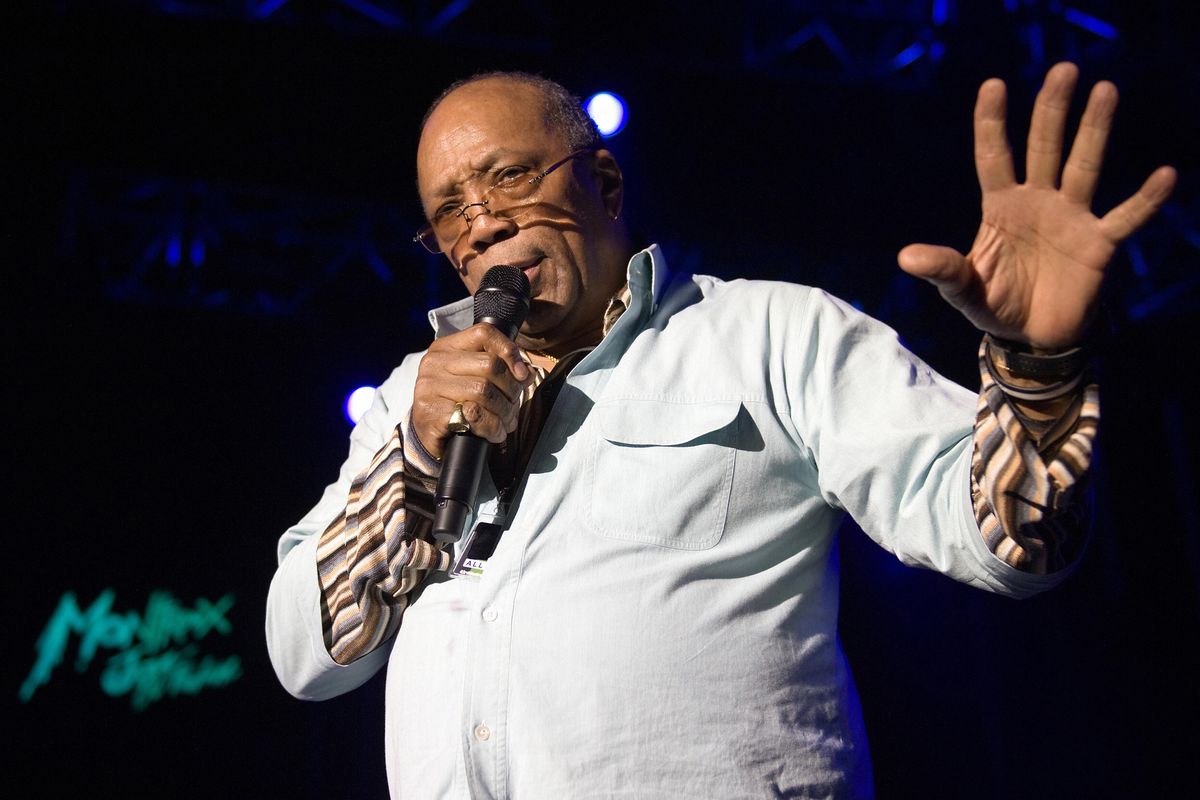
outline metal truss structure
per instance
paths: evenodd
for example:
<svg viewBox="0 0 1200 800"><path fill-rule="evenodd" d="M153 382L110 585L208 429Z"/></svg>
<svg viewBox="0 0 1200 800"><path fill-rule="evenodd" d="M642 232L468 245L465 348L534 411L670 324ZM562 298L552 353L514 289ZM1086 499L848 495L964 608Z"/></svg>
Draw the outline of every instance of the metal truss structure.
<svg viewBox="0 0 1200 800"><path fill-rule="evenodd" d="M61 258L95 275L105 296L115 301L219 309L259 315L297 315L320 311L324 302L334 302L337 285L350 282L372 294L406 292L398 274L423 274L427 261L413 244L398 208L359 200L306 196L262 187L81 171L71 181L62 240Z"/></svg>
<svg viewBox="0 0 1200 800"><path fill-rule="evenodd" d="M397 208L367 201L309 197L260 186L82 171L76 174L68 197L63 249L66 258L98 272L107 296L124 301L230 309L259 314L303 314L352 274L395 292L398 266L428 274L427 261L409 245L406 220ZM929 90L944 60L971 44L981 25L1000 32L998 45L1020 53L1023 72L1031 82L1043 73L1049 53L1085 63L1106 60L1122 35L1113 2L1067 3L1056 0L999 0L980 4L949 0L794 0L787 2L749 1L735 15L721 5L677 1L658 4L652 13L670 15L678 30L677 44L664 43L660 57L701 70L721 70L836 83L875 84L903 91ZM247 24L325 26L352 35L361 32L549 52L566 32L554 5L544 0L519 0L502 4L465 0L124 0L115 4L128 12L243 21ZM1127 263L1124 313L1133 320L1197 306L1200 265L1197 202L1185 200L1170 207L1124 248ZM60 13L68 15L92 3L59 0ZM421 305L436 295L436 285L427 277Z"/></svg>
<svg viewBox="0 0 1200 800"><path fill-rule="evenodd" d="M409 221L398 207L358 200L306 197L260 187L97 173L78 173L72 182L62 240L62 258L94 275L108 298L122 302L218 309L260 315L299 315L317 313L356 292L392 297L423 309L439 303L441 258L427 256L410 242ZM1195 312L1200 305L1200 208L1170 202L1149 226L1125 244L1118 278L1121 315L1132 321ZM905 304L893 296L870 310L889 321ZM413 275L419 276L420 297L412 297ZM903 292L904 286L892 286L892 293Z"/></svg>
<svg viewBox="0 0 1200 800"><path fill-rule="evenodd" d="M1119 36L1118 27L1101 16L1062 3L1033 0L1006 0L1002 3L975 3L935 0L833 2L829 0L777 3L760 0L747 16L743 66L752 69L784 70L789 74L838 82L871 83L910 89L926 88L949 52L978 46L981 28L1000 35L989 40L1003 42L1005 47L1023 51L1027 77L1039 77L1046 67L1047 41L1055 43L1054 51L1078 63L1103 59ZM1109 12L1112 4L1093 4Z"/></svg>
<svg viewBox="0 0 1200 800"><path fill-rule="evenodd" d="M1122 33L1114 20L1115 2L1106 0L1070 4L1055 0L997 0L971 3L960 0L749 0L734 11L722 4L704 4L675 0L657 4L641 4L636 17L669 17L675 38L657 43L663 58L676 63L695 58L698 42L708 69L741 70L845 82L872 82L905 87L924 87L949 51L978 46L978 30L999 33L1005 47L1021 49L1031 78L1044 71L1048 49L1079 63L1104 58ZM560 10L546 0L517 0L500 4L481 0L119 0L115 5L165 15L240 20L249 23L321 26L349 32L373 32L430 39L449 44L481 43L500 48L548 51L571 33ZM64 0L63 8L92 5L81 0Z"/></svg>
<svg viewBox="0 0 1200 800"><path fill-rule="evenodd" d="M549 49L555 30L553 4L539 0L516 0L501 5L480 0L269 0L118 0L110 5L137 11L192 18L234 20L255 24L301 25L330 29L340 32L413 36L457 43L477 42L495 46ZM66 10L93 5L85 0L67 0L62 4Z"/></svg>

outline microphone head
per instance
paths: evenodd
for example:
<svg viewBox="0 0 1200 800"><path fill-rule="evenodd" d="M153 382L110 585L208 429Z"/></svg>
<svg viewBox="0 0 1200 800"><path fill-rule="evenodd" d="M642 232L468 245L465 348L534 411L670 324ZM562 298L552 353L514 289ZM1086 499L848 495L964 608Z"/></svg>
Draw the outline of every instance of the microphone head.
<svg viewBox="0 0 1200 800"><path fill-rule="evenodd" d="M502 264L494 266L484 274L474 298L474 322L490 322L509 338L514 338L529 312L531 289L527 276L517 267Z"/></svg>

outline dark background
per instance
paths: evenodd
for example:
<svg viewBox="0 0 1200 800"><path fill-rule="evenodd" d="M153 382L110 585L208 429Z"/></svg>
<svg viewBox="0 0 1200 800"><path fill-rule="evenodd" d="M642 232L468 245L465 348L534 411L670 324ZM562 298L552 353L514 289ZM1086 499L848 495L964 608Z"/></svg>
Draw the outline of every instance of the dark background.
<svg viewBox="0 0 1200 800"><path fill-rule="evenodd" d="M8 71L8 242L10 498L18 513L9 532L7 728L20 796L127 796L139 788L164 797L384 797L381 678L348 696L318 705L293 700L276 684L263 646L262 618L277 536L311 506L345 454L349 429L340 405L354 386L379 383L405 353L425 346L424 309L461 296L454 273L407 241L420 221L413 188L416 127L425 106L449 81L483 69L530 69L558 78L583 96L604 89L620 92L630 107L629 127L612 141L631 187L625 215L681 269L822 285L893 325L912 348L947 375L973 386L976 334L926 287L899 272L894 253L913 240L969 246L978 217L969 123L975 87L993 74L1010 82L1010 134L1019 147L1040 75L1062 57L1081 63L1083 84L1112 78L1123 93L1097 209L1111 208L1162 162L1182 171L1173 203L1114 259L1097 328L1097 369L1105 389L1096 476L1096 531L1078 572L1056 591L1018 604L900 566L850 525L842 535L843 636L864 700L880 798L1168 796L1193 773L1200 666L1200 520L1196 500L1197 213L1198 33L1178 3L914 2L692 4L680 2L621 3L586 12L547 2L147 2L52 2L17 33ZM17 703L17 688L34 663L36 640L66 590L85 606L111 586L120 612L141 611L151 590L165 588L185 602L235 593L231 634L206 638L201 647L241 657L244 675L229 687L163 700L140 712L98 690L104 651L83 674L71 667L80 642L29 703ZM909 65L894 59L913 42L924 49Z"/></svg>

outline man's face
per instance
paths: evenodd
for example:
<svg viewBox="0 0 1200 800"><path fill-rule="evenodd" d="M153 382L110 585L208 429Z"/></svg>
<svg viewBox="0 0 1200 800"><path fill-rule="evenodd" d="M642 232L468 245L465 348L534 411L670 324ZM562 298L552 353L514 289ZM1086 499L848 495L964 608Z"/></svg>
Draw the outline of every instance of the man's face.
<svg viewBox="0 0 1200 800"><path fill-rule="evenodd" d="M594 343L582 340L598 337L605 304L624 282L628 246L613 219L620 205L620 174L610 154L604 151L566 163L544 179L541 201L532 213L516 222L480 212L447 255L471 294L489 268L500 263L522 268L532 284L532 308L517 340L525 347L542 350ZM445 98L429 118L419 142L417 161L419 194L427 216L446 203L460 205L478 202L501 169L515 165L539 172L571 152L560 134L545 128L542 100L535 87L502 79L487 79L463 86Z"/></svg>

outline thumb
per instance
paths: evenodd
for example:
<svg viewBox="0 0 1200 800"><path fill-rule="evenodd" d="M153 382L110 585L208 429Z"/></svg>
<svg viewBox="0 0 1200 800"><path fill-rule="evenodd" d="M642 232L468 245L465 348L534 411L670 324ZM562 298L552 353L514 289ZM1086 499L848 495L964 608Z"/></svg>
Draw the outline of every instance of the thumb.
<svg viewBox="0 0 1200 800"><path fill-rule="evenodd" d="M971 271L964 256L952 248L925 244L910 244L900 251L897 258L900 267L909 274L932 283L944 292L955 293L962 290L970 281Z"/></svg>
<svg viewBox="0 0 1200 800"><path fill-rule="evenodd" d="M941 296L981 329L990 330L988 325L992 315L984 298L984 289L972 264L959 252L949 247L920 244L911 244L901 250L897 256L900 267L909 274L927 281L936 286Z"/></svg>

